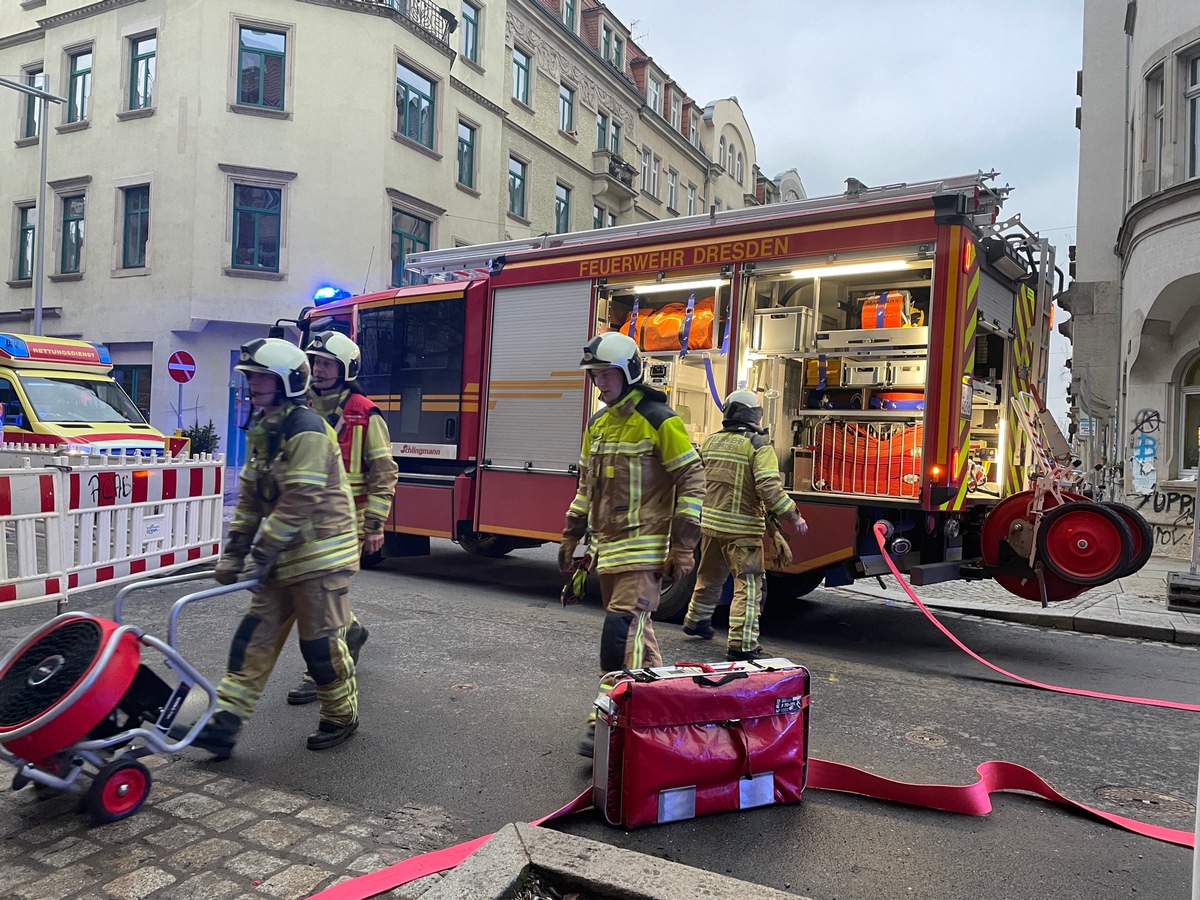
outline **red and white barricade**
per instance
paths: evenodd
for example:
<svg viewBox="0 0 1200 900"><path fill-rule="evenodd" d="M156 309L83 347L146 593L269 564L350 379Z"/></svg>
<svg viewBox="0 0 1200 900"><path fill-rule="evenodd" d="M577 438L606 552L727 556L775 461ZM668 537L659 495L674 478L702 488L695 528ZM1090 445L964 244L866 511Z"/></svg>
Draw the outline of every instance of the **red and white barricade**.
<svg viewBox="0 0 1200 900"><path fill-rule="evenodd" d="M222 535L224 458L206 455L189 459L129 456L49 456L44 449L0 445L0 533L4 542L0 560L0 607L51 601L63 606L71 593L214 560L219 554Z"/></svg>

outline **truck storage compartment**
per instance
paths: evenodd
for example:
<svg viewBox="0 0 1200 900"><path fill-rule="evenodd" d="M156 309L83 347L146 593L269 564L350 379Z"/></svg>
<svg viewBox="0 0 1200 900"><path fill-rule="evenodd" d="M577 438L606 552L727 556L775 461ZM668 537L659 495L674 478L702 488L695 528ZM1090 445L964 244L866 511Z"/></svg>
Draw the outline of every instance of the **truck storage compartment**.
<svg viewBox="0 0 1200 900"><path fill-rule="evenodd" d="M874 423L863 421L825 421L815 429L815 451L813 459L812 488L819 491L905 499L919 498L923 429L921 424L905 422Z"/></svg>
<svg viewBox="0 0 1200 900"><path fill-rule="evenodd" d="M754 318L753 348L761 352L808 352L812 347L813 324L812 310L806 307L758 310Z"/></svg>

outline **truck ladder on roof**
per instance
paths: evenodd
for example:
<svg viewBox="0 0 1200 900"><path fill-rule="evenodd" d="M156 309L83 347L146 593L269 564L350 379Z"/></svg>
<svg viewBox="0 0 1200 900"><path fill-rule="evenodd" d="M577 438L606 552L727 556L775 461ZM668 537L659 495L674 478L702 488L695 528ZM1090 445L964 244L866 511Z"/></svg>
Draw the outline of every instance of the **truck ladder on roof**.
<svg viewBox="0 0 1200 900"><path fill-rule="evenodd" d="M980 203L984 208L998 207L1008 192L1008 187L988 187L984 183L997 177L997 172L980 172L970 175L912 183L900 183L876 187L860 186L856 179L847 179L857 186L841 194L767 205L725 210L713 213L631 224L602 229L541 236L412 253L406 261L406 268L425 277L443 276L450 280L483 277L498 270L498 260L506 254L526 250L567 248L584 244L593 245L598 241L611 242L656 235L675 235L719 225L729 226L770 220L780 217L867 206L886 202L978 190Z"/></svg>

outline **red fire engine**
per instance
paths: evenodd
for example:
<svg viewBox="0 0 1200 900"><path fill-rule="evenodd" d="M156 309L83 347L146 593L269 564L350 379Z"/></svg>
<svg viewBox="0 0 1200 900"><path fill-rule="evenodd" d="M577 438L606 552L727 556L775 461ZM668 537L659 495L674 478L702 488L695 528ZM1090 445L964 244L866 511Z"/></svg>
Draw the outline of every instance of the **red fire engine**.
<svg viewBox="0 0 1200 900"><path fill-rule="evenodd" d="M401 475L385 544L389 556L428 553L430 536L456 540L469 552L494 556L557 539L575 489L582 428L599 403L578 365L582 347L596 333L617 328L636 337L645 354L649 382L666 391L696 443L721 427L720 399L737 386L759 391L786 485L813 527L793 544L795 565L771 579L773 599L888 571L871 529L881 519L890 523L889 551L915 583L993 575L1016 594L1045 601L1074 596L1098 570L1089 560L1098 553L1117 553L1125 569L1138 546L1116 513L1092 513L1091 554L1056 554L1058 565L1043 573L1046 551L1024 541L1051 507L1078 498L1053 483L1029 490L1047 452L1017 399L1044 395L1056 271L1052 246L1019 221L997 219L1008 189L989 185L995 173L850 191L841 195L605 229L419 253L409 259L409 272L427 283L344 299L305 312L306 326L343 328L359 343L363 356L360 383L386 414ZM660 615L675 616L685 607L691 584L679 583L663 599ZM1001 532L982 528L989 510L1011 496Z"/></svg>

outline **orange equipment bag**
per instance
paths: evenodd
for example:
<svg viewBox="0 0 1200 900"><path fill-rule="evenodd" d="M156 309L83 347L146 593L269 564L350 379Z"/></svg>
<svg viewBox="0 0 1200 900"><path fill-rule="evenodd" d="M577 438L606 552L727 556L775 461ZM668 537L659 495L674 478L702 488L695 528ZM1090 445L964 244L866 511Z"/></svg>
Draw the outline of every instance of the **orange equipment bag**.
<svg viewBox="0 0 1200 900"><path fill-rule="evenodd" d="M686 317L686 303L669 303L660 308L639 312L637 322L633 324L633 335L641 349L648 352L680 350ZM713 349L715 300L712 296L695 301L688 339L688 348L694 350ZM621 329L622 333L630 334L631 312Z"/></svg>
<svg viewBox="0 0 1200 900"><path fill-rule="evenodd" d="M877 294L864 298L861 314L861 329L910 327L914 324L913 317L917 318L917 325L923 324L924 317L922 312L913 308L910 291L890 290L881 295Z"/></svg>

